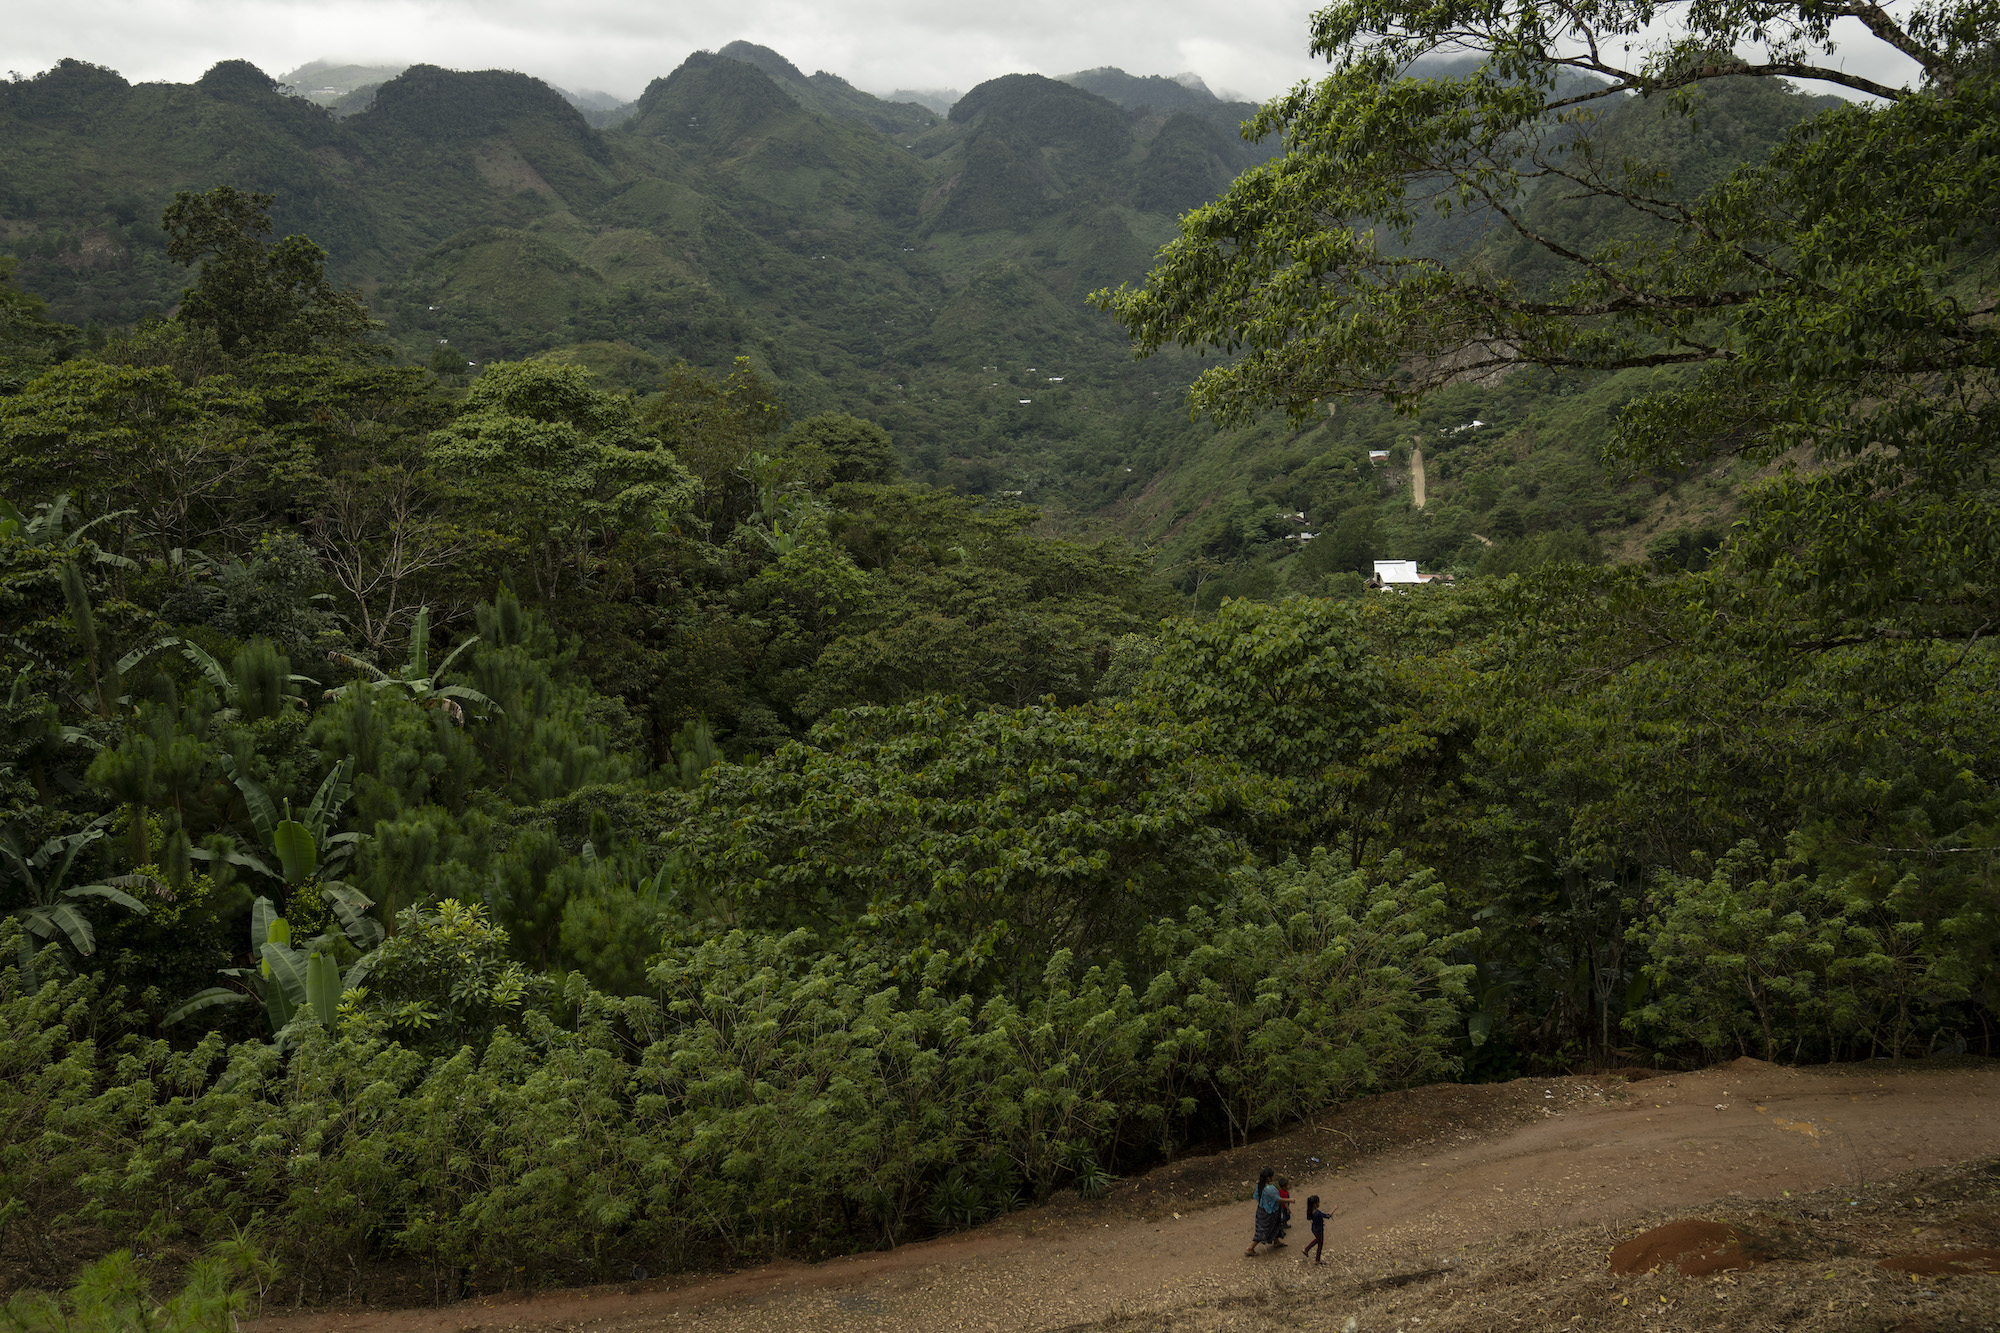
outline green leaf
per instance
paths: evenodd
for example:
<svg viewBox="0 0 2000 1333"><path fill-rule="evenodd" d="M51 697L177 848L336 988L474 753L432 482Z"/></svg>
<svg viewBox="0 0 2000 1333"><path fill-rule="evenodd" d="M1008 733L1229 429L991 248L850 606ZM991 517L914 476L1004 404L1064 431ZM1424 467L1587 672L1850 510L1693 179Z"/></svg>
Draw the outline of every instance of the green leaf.
<svg viewBox="0 0 2000 1333"><path fill-rule="evenodd" d="M47 920L63 933L80 954L88 956L94 952L94 936L89 921L74 908L65 903L45 910L43 914Z"/></svg>
<svg viewBox="0 0 2000 1333"><path fill-rule="evenodd" d="M305 985L306 996L321 1025L331 1032L335 1029L342 988L339 968L334 960L316 950L307 958Z"/></svg>
<svg viewBox="0 0 2000 1333"><path fill-rule="evenodd" d="M319 835L324 835L333 818L351 795L350 779L354 768L354 759L350 756L334 766L325 777L308 804L306 813L312 829Z"/></svg>
<svg viewBox="0 0 2000 1333"><path fill-rule="evenodd" d="M238 771L232 757L225 755L222 762L225 770L229 772L235 785L243 797L252 822L262 842L270 845L278 818L275 806L265 788L249 775Z"/></svg>
<svg viewBox="0 0 2000 1333"><path fill-rule="evenodd" d="M278 920L274 905L269 898L260 896L253 901L250 928L250 946L253 953L261 949L264 944L272 938L271 931L272 922Z"/></svg>
<svg viewBox="0 0 2000 1333"><path fill-rule="evenodd" d="M336 915L349 939L364 952L378 946L382 941L385 933L380 923L369 914L375 902L348 884L335 881L322 885L322 894Z"/></svg>
<svg viewBox="0 0 2000 1333"><path fill-rule="evenodd" d="M311 877L317 868L318 861L316 840L308 827L293 820L285 819L276 824L272 832L272 845L280 859L286 882L292 885L302 884Z"/></svg>
<svg viewBox="0 0 2000 1333"><path fill-rule="evenodd" d="M107 884L95 884L64 890L67 897L99 897L113 902L141 915L148 914L149 910L145 905L124 891Z"/></svg>
<svg viewBox="0 0 2000 1333"><path fill-rule="evenodd" d="M299 1007L308 1002L306 956L284 944L266 944L261 951L262 963L270 982L264 989L264 996L274 1031L281 1029L292 1020Z"/></svg>
<svg viewBox="0 0 2000 1333"><path fill-rule="evenodd" d="M199 992L168 1013L162 1020L163 1025L174 1024L199 1011L215 1006L248 1002L253 998L246 993L222 987L212 987Z"/></svg>

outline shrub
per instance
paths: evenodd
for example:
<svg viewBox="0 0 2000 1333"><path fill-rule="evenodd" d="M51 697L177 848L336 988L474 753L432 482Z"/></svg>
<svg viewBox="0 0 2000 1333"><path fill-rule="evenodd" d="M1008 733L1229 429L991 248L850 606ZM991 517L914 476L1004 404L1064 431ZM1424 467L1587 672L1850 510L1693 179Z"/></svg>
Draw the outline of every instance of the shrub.
<svg viewBox="0 0 2000 1333"><path fill-rule="evenodd" d="M1951 946L1952 921L1926 923L1903 913L1896 891L1878 897L1868 891L1869 877L1819 874L1803 857L1769 854L1747 839L1720 859L1707 879L1666 874L1660 878L1652 914L1630 932L1651 950L1643 971L1655 997L1626 1022L1666 1043L1697 1046L1707 1053L1755 1052L1766 1060L1830 1059L1843 1053L1903 1055L1938 1017L1940 1005L1969 995L1962 953Z"/></svg>

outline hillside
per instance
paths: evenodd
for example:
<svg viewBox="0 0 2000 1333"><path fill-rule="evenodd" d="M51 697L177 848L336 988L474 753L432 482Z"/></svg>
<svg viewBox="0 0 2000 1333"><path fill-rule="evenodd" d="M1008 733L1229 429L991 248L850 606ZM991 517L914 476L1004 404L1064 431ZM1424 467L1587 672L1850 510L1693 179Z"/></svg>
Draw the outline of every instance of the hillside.
<svg viewBox="0 0 2000 1333"><path fill-rule="evenodd" d="M426 364L447 347L471 363L557 352L641 390L677 359L714 367L746 355L782 382L795 412L848 409L887 426L911 475L977 494L1018 494L1066 518L1160 544L1169 575L1199 600L1351 586L1328 578L1390 556L1468 570L1563 552L1632 557L1670 549L1694 560L1728 514L1729 476L1640 484L1605 475L1594 456L1610 414L1633 390L1623 383L1559 384L1538 376L1454 391L1409 423L1363 403L1303 432L1280 423L1222 434L1186 420L1178 399L1196 364L1176 353L1133 364L1119 330L1085 304L1089 291L1140 279L1180 213L1201 204L1278 146L1244 142L1235 126L1254 109L1187 82L1099 68L1057 79L1011 74L967 91L941 116L914 101L888 102L749 42L692 57L627 106L607 106L516 73L402 69L310 65L285 76L331 106L314 105L242 61L219 64L194 85L130 84L114 72L73 61L0 89L0 241L56 318L109 329L168 310L186 276L166 262L155 217L173 191L228 183L274 193L278 232L303 232L330 251L333 274L366 292L400 358ZM1614 141L1654 155L1691 191L1767 145L1820 102L1759 84L1714 96L1693 137L1636 102L1612 110ZM1538 261L1459 215L1415 243L1480 246L1534 283ZM1429 504L1413 510L1403 458L1419 437L1430 468Z"/></svg>
<svg viewBox="0 0 2000 1333"><path fill-rule="evenodd" d="M0 677L0 1288L16 1325L227 1323L258 1297L329 1333L362 1301L425 1307L392 1329L500 1327L513 1300L607 1332L608 1283L715 1309L713 1326L1284 1328L1595 1327L1881 1329L1931 1311L1983 1313L1875 1265L1986 1243L1984 1167L1881 1183L1993 1151L2000 919L1991 909L2000 820L2000 488L2000 346L1986 237L2000 225L2000 90L1969 49L1933 50L1925 87L1828 111L1775 80L1572 105L1506 81L1411 82L1397 37L1285 105L1286 153L1260 162L1199 88L1009 75L903 110L755 47L697 54L651 82L612 127L526 74L409 66L340 115L237 60L169 86L74 62L0 87ZM1636 1227L1690 1220L1741 1229L1768 1263L1713 1287L1595 1266ZM1245 1253L1251 1189L1265 1245L1284 1210L1262 1167L1339 1204L1333 1273ZM1604 260L1571 282L1518 246L1521 222ZM1362 569L1398 556L1456 583L1369 591ZM1243 425L1189 424L1189 392Z"/></svg>
<svg viewBox="0 0 2000 1333"><path fill-rule="evenodd" d="M611 1333L833 1326L882 1333L928 1330L1103 1330L1107 1333L1221 1333L1400 1328L1674 1329L1700 1333L1901 1327L1910 1310L1976 1327L2000 1305L1990 1277L1896 1281L1880 1259L1992 1245L2000 1125L1985 1104L2000 1078L1988 1060L1870 1072L1865 1065L1792 1070L1748 1060L1628 1085L1620 1075L1425 1087L1364 1098L1254 1146L1188 1157L1117 1184L1101 1199L1062 1198L955 1236L817 1264L777 1261L719 1275L633 1281L576 1292L486 1295L476 1306L481 1326L528 1332L591 1320ZM1323 1264L1299 1253L1311 1236L1301 1220L1285 1248L1245 1258L1250 1182L1265 1164L1292 1174L1296 1212L1309 1194L1331 1206ZM1615 1270L1608 1252L1653 1227L1714 1219L1755 1238L1714 1273L1666 1261L1648 1273ZM275 1312L251 1325L255 1333L405 1333L472 1320L471 1302L445 1309ZM1829 1325L1804 1313L1832 1303L1851 1318Z"/></svg>

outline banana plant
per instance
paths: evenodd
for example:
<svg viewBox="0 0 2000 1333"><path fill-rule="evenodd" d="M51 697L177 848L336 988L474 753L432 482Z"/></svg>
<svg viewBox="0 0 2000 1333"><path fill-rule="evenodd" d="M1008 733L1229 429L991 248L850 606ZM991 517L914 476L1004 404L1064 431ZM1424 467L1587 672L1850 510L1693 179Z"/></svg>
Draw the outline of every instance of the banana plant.
<svg viewBox="0 0 2000 1333"><path fill-rule="evenodd" d="M229 722L245 716L261 715L252 696L258 693L253 682L240 679L195 642L179 637L166 637L128 655L119 662L121 674L127 673L144 658L174 648L200 672L226 706L215 715L215 722ZM266 688L281 696L282 702L274 702L273 709L281 709L285 703L304 709L305 701L302 695L287 692L286 687L312 686L318 683L311 677L292 673L280 668ZM261 646L270 662L285 663L285 659L275 654L267 640L252 640L252 647Z"/></svg>
<svg viewBox="0 0 2000 1333"><path fill-rule="evenodd" d="M80 694L90 696L99 715L108 718L114 709L129 702L120 695L121 670L133 659L130 655L114 664L107 661L100 643L86 578L78 557L85 555L85 535L93 528L137 512L133 509L110 512L72 526L71 498L66 493L36 506L31 517L10 502L0 498L0 538L11 538L56 557L55 568L70 614L74 635L83 654L87 678ZM89 543L89 559L95 563L137 570L137 562Z"/></svg>
<svg viewBox="0 0 2000 1333"><path fill-rule="evenodd" d="M6 703L0 717L13 720L0 723L0 744L13 751L16 758L0 765L0 778L8 777L25 766L25 775L34 786L39 799L46 802L50 798L48 769L58 762L65 746L81 745L93 751L103 749L101 742L82 729L62 723L59 706L45 698L39 706L33 706L35 695L31 666L24 665L18 670L8 690Z"/></svg>
<svg viewBox="0 0 2000 1333"><path fill-rule="evenodd" d="M333 700L357 689L400 690L422 707L444 709L455 722L463 723L466 703L484 710L501 711L493 699L468 686L439 684L461 654L481 640L474 634L450 651L433 670L429 664L430 619L427 606L419 610L412 630L409 657L394 673L339 651L328 654L332 660L372 677L327 691L325 697Z"/></svg>
<svg viewBox="0 0 2000 1333"><path fill-rule="evenodd" d="M174 1024L193 1014L216 1006L255 1002L263 1007L275 1041L281 1048L290 1044L293 1023L302 1020L317 1022L331 1033L337 1029L339 1003L344 992L361 984L374 965L382 933L368 912L374 903L348 885L324 886L322 892L340 916L349 942L364 952L343 974L336 953L336 940L329 932L299 945L293 942L291 926L268 898L259 896L252 905L249 939L254 966L223 969L223 974L237 979L242 988L210 987L188 998L165 1017L164 1023Z"/></svg>
<svg viewBox="0 0 2000 1333"><path fill-rule="evenodd" d="M200 849L190 852L195 857L221 860L252 871L285 886L289 898L316 889L332 910L347 940L366 957L387 937L383 926L372 914L374 900L331 874L352 857L364 836L356 832L334 832L339 814L351 795L352 756L332 768L306 806L295 813L289 801L274 803L265 787L238 767L233 757L224 755L223 764L244 799L263 856L226 845L220 850ZM266 943L253 912L251 953L258 955ZM290 927L282 926L288 942Z"/></svg>
<svg viewBox="0 0 2000 1333"><path fill-rule="evenodd" d="M61 542L74 543L93 527L136 513L133 509L110 512L70 527L70 494L61 492L53 501L35 504L33 517L26 515L10 501L0 498L0 539L17 539L32 547L54 546ZM135 561L101 550L96 557L100 562L117 564L127 568L138 568Z"/></svg>
<svg viewBox="0 0 2000 1333"><path fill-rule="evenodd" d="M325 878L353 855L363 837L357 832L334 832L338 817L352 793L353 757L344 759L330 770L309 802L295 813L288 799L275 803L265 787L238 766L233 756L223 755L221 763L242 796L261 851L271 859L238 849L221 854L226 860L297 890L319 876L323 885L332 882ZM201 849L192 854L207 859L216 854Z"/></svg>
<svg viewBox="0 0 2000 1333"><path fill-rule="evenodd" d="M15 891L8 896L27 899L11 913L26 927L19 943L22 972L31 976L36 939L44 943L65 941L80 957L94 954L95 938L89 919L78 910L79 901L98 897L143 915L149 909L125 890L151 881L141 876L125 876L112 883L69 884L80 853L104 837L107 815L70 834L49 838L32 852L24 852L15 827L0 830L0 869Z"/></svg>

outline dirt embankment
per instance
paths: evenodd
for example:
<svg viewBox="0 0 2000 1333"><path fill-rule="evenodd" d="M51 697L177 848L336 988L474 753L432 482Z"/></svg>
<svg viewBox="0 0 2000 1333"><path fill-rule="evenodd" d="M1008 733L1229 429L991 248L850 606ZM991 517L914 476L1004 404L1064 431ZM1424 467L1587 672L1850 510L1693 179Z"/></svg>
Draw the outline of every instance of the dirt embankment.
<svg viewBox="0 0 2000 1333"><path fill-rule="evenodd" d="M1363 1099L1272 1141L1159 1168L1090 1203L1070 1197L940 1241L815 1265L774 1265L721 1276L482 1300L431 1310L322 1312L257 1320L254 1333L471 1333L591 1326L606 1332L820 1328L901 1333L1103 1327L1125 1333L1248 1333L1263 1329L1391 1330L1561 1328L1914 1330L2000 1327L2000 1279L1962 1264L1937 1277L1878 1264L1896 1255L1952 1255L2000 1244L2000 1170L1966 1161L2000 1155L2000 1063L1967 1059L1939 1069L1867 1065L1796 1071L1749 1061L1631 1084L1615 1078L1532 1079L1491 1086L1447 1085ZM1266 1162L1292 1177L1295 1200L1317 1193L1334 1209L1323 1266L1301 1261L1302 1225L1288 1248L1246 1259L1253 1175ZM1716 1252L1732 1244L1755 1259L1688 1276L1674 1263L1622 1277L1611 1273L1610 1252L1651 1227L1693 1220L1722 1229L1683 1228Z"/></svg>

